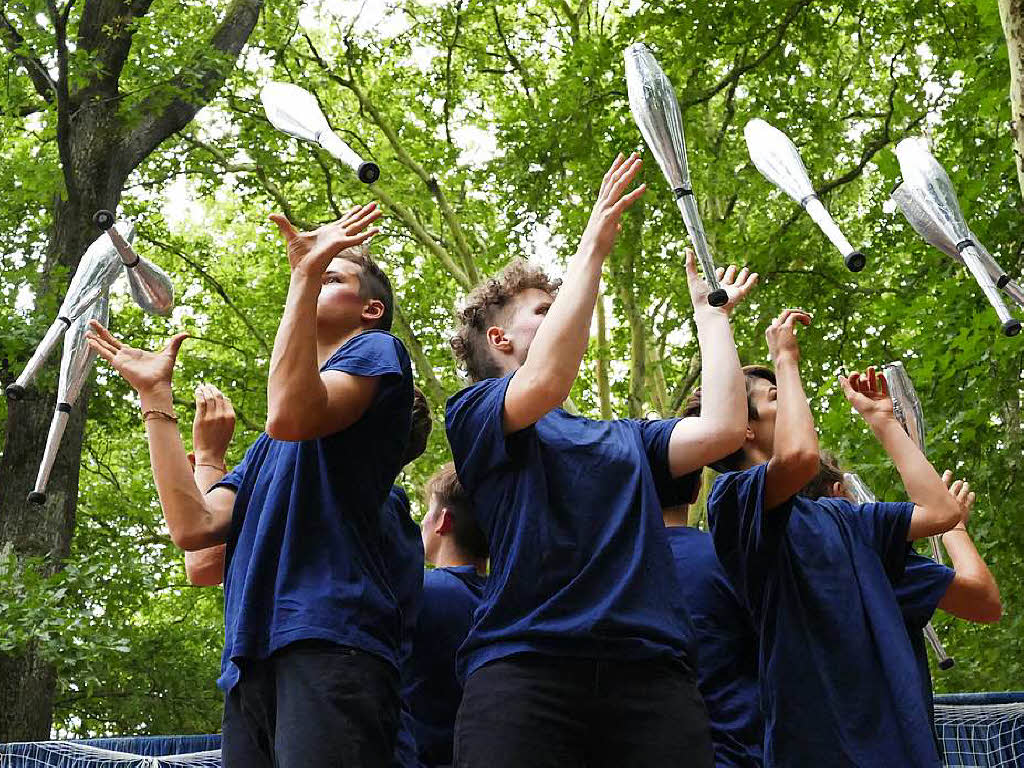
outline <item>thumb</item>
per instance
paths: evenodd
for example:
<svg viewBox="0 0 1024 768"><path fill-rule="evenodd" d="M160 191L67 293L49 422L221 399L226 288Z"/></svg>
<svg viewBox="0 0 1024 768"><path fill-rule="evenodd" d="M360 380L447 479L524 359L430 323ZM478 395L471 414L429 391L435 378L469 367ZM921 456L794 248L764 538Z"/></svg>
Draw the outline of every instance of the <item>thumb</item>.
<svg viewBox="0 0 1024 768"><path fill-rule="evenodd" d="M838 379L845 396L851 400L854 393L854 391L850 384L848 377L839 374Z"/></svg>
<svg viewBox="0 0 1024 768"><path fill-rule="evenodd" d="M280 233L287 243L297 237L298 233L292 224L284 214L270 214L270 220L276 224Z"/></svg>
<svg viewBox="0 0 1024 768"><path fill-rule="evenodd" d="M185 339L189 337L189 333L180 333L171 338L164 351L169 353L172 361L176 360L181 346Z"/></svg>

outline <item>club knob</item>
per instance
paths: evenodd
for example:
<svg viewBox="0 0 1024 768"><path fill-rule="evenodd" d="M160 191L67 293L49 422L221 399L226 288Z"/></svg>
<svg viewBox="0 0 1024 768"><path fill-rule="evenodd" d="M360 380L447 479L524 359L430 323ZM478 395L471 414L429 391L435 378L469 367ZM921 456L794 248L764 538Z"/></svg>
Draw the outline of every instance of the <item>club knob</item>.
<svg viewBox="0 0 1024 768"><path fill-rule="evenodd" d="M359 180L364 183L370 184L378 180L380 176L380 171L379 166L375 163L366 161L360 164L357 173Z"/></svg>
<svg viewBox="0 0 1024 768"><path fill-rule="evenodd" d="M947 657L938 663L939 668L944 671L953 668L955 665L955 660L951 657Z"/></svg>
<svg viewBox="0 0 1024 768"><path fill-rule="evenodd" d="M1020 321L1014 318L1010 318L1002 324L1002 331L1005 336L1012 337L1018 335L1021 331L1022 326Z"/></svg>
<svg viewBox="0 0 1024 768"><path fill-rule="evenodd" d="M853 272L859 272L863 270L866 265L866 256L862 253L858 251L854 251L844 257L845 263L848 269Z"/></svg>
<svg viewBox="0 0 1024 768"><path fill-rule="evenodd" d="M710 292L708 296L708 303L714 307L720 307L725 305L728 301L728 295L725 289L720 288Z"/></svg>
<svg viewBox="0 0 1024 768"><path fill-rule="evenodd" d="M15 383L6 386L5 393L8 399L14 401L18 401L23 399L26 391L26 388L22 385Z"/></svg>
<svg viewBox="0 0 1024 768"><path fill-rule="evenodd" d="M100 230L105 231L111 228L115 222L115 218L113 213L106 209L102 209L94 213L93 222Z"/></svg>
<svg viewBox="0 0 1024 768"><path fill-rule="evenodd" d="M1010 276L1004 274L1004 275L1000 276L996 282L997 287L1001 289L1005 287L1010 280Z"/></svg>
<svg viewBox="0 0 1024 768"><path fill-rule="evenodd" d="M40 505L44 504L46 500L47 496L44 492L33 491L28 494L27 499L29 503Z"/></svg>

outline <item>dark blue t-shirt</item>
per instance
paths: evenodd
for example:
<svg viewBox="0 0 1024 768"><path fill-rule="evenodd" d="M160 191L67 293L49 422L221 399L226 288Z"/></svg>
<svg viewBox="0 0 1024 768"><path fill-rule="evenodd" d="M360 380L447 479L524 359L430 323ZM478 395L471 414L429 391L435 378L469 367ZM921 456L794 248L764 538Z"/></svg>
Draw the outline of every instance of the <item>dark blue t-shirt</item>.
<svg viewBox="0 0 1024 768"><path fill-rule="evenodd" d="M662 505L674 505L684 499L668 468L668 445L676 420L650 421L627 420L593 421L555 409L527 428L506 437L502 429L504 399L510 376L481 381L454 395L447 403L446 428L457 472L490 544L491 568L483 601L459 657L459 674L464 677L487 662L523 652L560 656L614 659L639 659L667 656L686 661L694 634L677 584L661 514Z"/></svg>
<svg viewBox="0 0 1024 768"><path fill-rule="evenodd" d="M855 505L844 499L794 497L776 509L766 510L763 505L766 463L744 471L724 474L715 483L709 501L709 519L719 559L758 626L762 709L765 717L765 766L845 765L918 767L940 765L925 706L918 694L920 680L903 617L892 586L903 576L912 503L875 503Z"/></svg>
<svg viewBox="0 0 1024 768"><path fill-rule="evenodd" d="M420 528L411 517L408 497L402 488L394 485L382 509L384 528L384 546L386 570L402 616L401 667L403 678L411 661L414 634L423 594L424 555ZM413 722L407 701L403 696L394 762L395 768L418 768Z"/></svg>
<svg viewBox="0 0 1024 768"><path fill-rule="evenodd" d="M930 720L934 722L933 690L923 630L932 617L955 575L955 571L911 550L907 554L905 571L902 578L893 586L904 618L912 646L921 684L921 692Z"/></svg>
<svg viewBox="0 0 1024 768"><path fill-rule="evenodd" d="M409 358L400 341L384 331L367 331L346 342L321 368L381 379L378 392L364 415L347 429L322 438L298 442L280 441L261 434L242 460L219 484L237 492L226 552L225 589L225 647L219 684L227 692L239 679L235 658L261 659L292 642L307 639L327 640L373 653L398 666L402 618L385 573L380 509L401 466L411 422L412 378Z"/></svg>
<svg viewBox="0 0 1024 768"><path fill-rule="evenodd" d="M699 688L707 709L715 752L715 765L721 768L750 768L761 765L764 733L758 693L758 644L756 631L747 612L718 560L710 534L688 526L673 526L666 529L684 599L695 629L698 656L696 668Z"/></svg>
<svg viewBox="0 0 1024 768"><path fill-rule="evenodd" d="M455 672L456 653L467 635L484 589L485 577L478 575L473 566L453 566L425 571L422 577L423 596L413 644L413 654L409 665L403 669L403 699L408 703L413 719L413 728L420 764L429 768L453 763L453 735L456 716L462 697L462 689Z"/></svg>

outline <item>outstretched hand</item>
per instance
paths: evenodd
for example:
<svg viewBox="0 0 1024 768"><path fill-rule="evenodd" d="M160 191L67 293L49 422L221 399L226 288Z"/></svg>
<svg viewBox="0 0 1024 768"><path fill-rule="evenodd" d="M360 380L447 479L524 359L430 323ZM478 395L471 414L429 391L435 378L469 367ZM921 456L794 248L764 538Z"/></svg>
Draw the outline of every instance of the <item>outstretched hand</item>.
<svg viewBox="0 0 1024 768"><path fill-rule="evenodd" d="M723 307L711 307L707 300L710 290L708 282L698 273L695 252L688 247L685 252L685 260L687 279L691 300L695 309L707 309L729 313L744 300L756 284L759 276L756 272L752 273L746 266L739 270L733 265L729 265L727 269L722 267L716 268L716 275L722 288L727 292L728 300Z"/></svg>
<svg viewBox="0 0 1024 768"><path fill-rule="evenodd" d="M877 373L875 366L870 366L864 374L855 371L848 377L838 376L845 397L859 414L870 424L875 424L881 420L894 419L893 401L889 393L887 382L883 374Z"/></svg>
<svg viewBox="0 0 1024 768"><path fill-rule="evenodd" d="M638 153L634 152L627 159L620 153L604 176L598 197L580 243L593 245L602 257L610 253L618 233L621 229L621 216L646 191L646 185L642 184L627 193L627 189L642 167L642 162Z"/></svg>
<svg viewBox="0 0 1024 768"><path fill-rule="evenodd" d="M322 226L310 232L298 232L284 214L274 214L269 217L276 225L287 244L288 258L292 272L319 279L332 260L345 249L361 244L380 231L380 227L368 227L383 214L374 201L365 205L353 207L339 220Z"/></svg>
<svg viewBox="0 0 1024 768"><path fill-rule="evenodd" d="M91 349L106 361L140 394L148 393L165 387L170 388L174 364L181 346L189 334L183 333L175 335L162 350L155 352L134 348L123 343L96 320L92 320L86 338Z"/></svg>

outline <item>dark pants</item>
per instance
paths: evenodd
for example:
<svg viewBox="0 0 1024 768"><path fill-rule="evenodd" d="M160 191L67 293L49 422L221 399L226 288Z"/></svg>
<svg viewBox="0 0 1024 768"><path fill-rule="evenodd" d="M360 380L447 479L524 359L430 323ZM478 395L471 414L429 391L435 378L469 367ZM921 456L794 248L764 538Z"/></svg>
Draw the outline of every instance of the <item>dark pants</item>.
<svg viewBox="0 0 1024 768"><path fill-rule="evenodd" d="M222 763L225 768L345 768L356 767L379 768L390 765L394 753L399 711L398 676L392 665L371 654L329 642L303 640L285 647L265 660L242 661L240 680L226 696L222 728Z"/></svg>
<svg viewBox="0 0 1024 768"><path fill-rule="evenodd" d="M456 723L455 740L455 765L459 768L540 768L547 766L562 768L659 768L664 767L713 768L714 758L707 714L692 673L680 663L668 659L632 662L548 657L526 654L493 662L478 669L467 680Z"/></svg>

